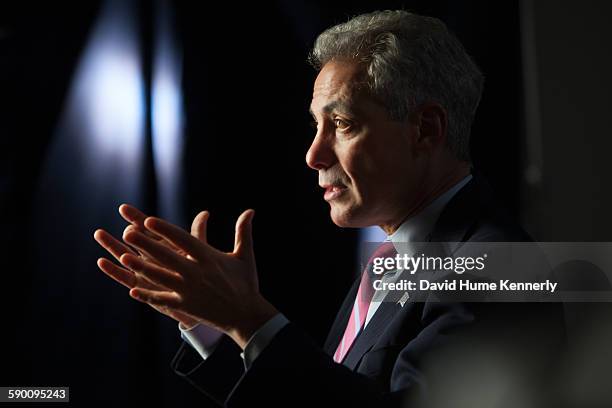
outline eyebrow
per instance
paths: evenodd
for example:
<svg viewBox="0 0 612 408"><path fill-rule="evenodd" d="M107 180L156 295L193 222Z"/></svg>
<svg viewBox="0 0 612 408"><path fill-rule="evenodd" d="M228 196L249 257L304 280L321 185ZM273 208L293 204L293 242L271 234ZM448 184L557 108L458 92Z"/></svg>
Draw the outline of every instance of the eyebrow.
<svg viewBox="0 0 612 408"><path fill-rule="evenodd" d="M349 113L353 112L352 111L349 105L342 101L338 100L334 100L325 105L322 109L323 112L327 114L331 113L333 110L337 109L344 112ZM312 107L309 107L309 111L312 116L314 117L315 115L312 109Z"/></svg>

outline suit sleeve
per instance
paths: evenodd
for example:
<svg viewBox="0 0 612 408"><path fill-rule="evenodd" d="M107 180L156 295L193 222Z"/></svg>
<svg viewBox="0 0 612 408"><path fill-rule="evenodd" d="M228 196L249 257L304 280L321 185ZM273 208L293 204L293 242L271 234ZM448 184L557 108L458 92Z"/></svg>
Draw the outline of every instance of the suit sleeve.
<svg viewBox="0 0 612 408"><path fill-rule="evenodd" d="M192 346L183 341L172 361L171 366L175 373L184 378L195 387L220 406L224 405L232 389L244 373L244 363L240 355L241 350L233 341L224 336L217 345L215 351L205 361Z"/></svg>

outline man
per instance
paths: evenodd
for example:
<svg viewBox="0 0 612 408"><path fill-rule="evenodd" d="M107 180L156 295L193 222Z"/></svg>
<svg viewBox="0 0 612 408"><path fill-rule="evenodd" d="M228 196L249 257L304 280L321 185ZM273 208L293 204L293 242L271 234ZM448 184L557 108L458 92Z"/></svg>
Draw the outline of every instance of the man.
<svg viewBox="0 0 612 408"><path fill-rule="evenodd" d="M184 342L172 363L176 371L217 402L231 406L282 405L294 400L321 405L336 403L346 406L398 406L407 401L416 404L430 400L436 389L427 373L437 355L451 355L448 350L478 338L481 345L495 345L507 350L506 338L539 351L552 345L534 337L513 337L531 325L520 325L517 316L528 310L455 302L376 302L362 294L368 291L367 279L357 279L340 310L323 349L317 346L259 293L251 231L254 212L247 209L237 220L234 252L225 254L209 245L206 238L207 211L195 217L190 234L162 220L147 216L125 204L119 211L130 224L123 235L124 244L100 229L94 237L121 262L122 267L102 258L97 263L104 272L130 288L130 295L179 321ZM362 15L325 31L317 39L310 59L319 72L314 85L311 111L318 128L305 160L317 173L334 223L341 227L381 226L392 243L428 241L524 241L530 238L499 208L481 177L472 173L469 152L470 127L482 92L483 76L458 41L439 20L402 11L385 11ZM553 310L552 327L560 320ZM518 330L502 332L500 327Z"/></svg>

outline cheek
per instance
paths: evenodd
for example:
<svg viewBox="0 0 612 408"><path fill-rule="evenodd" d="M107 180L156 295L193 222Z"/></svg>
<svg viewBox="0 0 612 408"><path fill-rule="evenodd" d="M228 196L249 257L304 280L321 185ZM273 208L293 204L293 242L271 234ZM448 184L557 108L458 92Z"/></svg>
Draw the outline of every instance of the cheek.
<svg viewBox="0 0 612 408"><path fill-rule="evenodd" d="M361 198L371 204L384 205L397 201L403 194L403 189L406 183L413 175L413 170L410 166L410 157L405 157L399 149L389 148L379 154L366 156L356 164L356 170L358 181L358 190Z"/></svg>
<svg viewBox="0 0 612 408"><path fill-rule="evenodd" d="M338 152L339 161L344 171L349 178L353 187L358 189L368 182L376 168L376 164L372 159L371 151L367 145L362 141L355 141L342 147L344 148Z"/></svg>
<svg viewBox="0 0 612 408"><path fill-rule="evenodd" d="M373 149L355 158L352 162L351 172L357 189L364 199L373 196L377 196L387 193L391 185L397 182L398 177L401 177L401 171L395 168L394 159L389 151L385 152L378 152Z"/></svg>

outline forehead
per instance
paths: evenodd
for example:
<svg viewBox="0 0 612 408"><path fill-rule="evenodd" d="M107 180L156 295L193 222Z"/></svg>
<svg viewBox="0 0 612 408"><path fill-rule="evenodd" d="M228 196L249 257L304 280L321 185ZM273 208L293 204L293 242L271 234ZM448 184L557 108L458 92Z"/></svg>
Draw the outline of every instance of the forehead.
<svg viewBox="0 0 612 408"><path fill-rule="evenodd" d="M360 95L359 91L364 83L364 77L362 67L356 63L347 61L331 61L324 65L320 71L314 83L311 107L311 111L318 112L322 110L331 102L338 102L347 103L355 100Z"/></svg>

